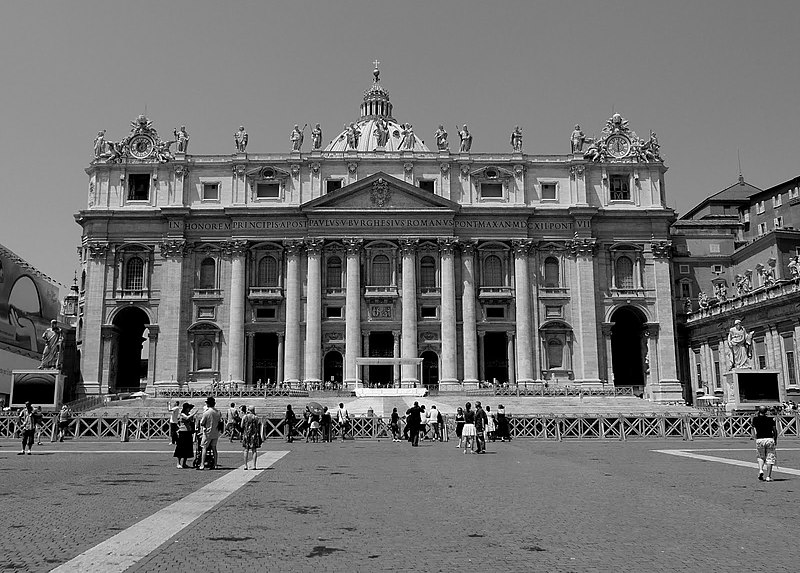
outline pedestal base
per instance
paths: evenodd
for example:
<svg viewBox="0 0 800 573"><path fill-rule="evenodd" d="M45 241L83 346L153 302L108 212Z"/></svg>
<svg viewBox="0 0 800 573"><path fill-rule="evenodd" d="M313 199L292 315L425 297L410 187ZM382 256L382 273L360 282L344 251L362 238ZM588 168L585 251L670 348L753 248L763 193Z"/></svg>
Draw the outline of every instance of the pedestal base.
<svg viewBox="0 0 800 573"><path fill-rule="evenodd" d="M655 402L679 402L683 400L683 388L679 381L675 380L663 380L646 387L645 392L650 394L651 399Z"/></svg>
<svg viewBox="0 0 800 573"><path fill-rule="evenodd" d="M439 392L461 392L464 390L464 386L457 382L439 382ZM475 383L477 386L477 381Z"/></svg>
<svg viewBox="0 0 800 573"><path fill-rule="evenodd" d="M62 402L64 381L65 377L56 369L33 369L29 370L12 370L10 406L19 408L24 407L26 402L30 402L35 406L52 409L59 408Z"/></svg>
<svg viewBox="0 0 800 573"><path fill-rule="evenodd" d="M727 412L732 412L738 410L751 410L760 405L778 405L781 401L781 390L779 384L779 370L764 370L736 369L722 374L725 381L724 388L724 397Z"/></svg>

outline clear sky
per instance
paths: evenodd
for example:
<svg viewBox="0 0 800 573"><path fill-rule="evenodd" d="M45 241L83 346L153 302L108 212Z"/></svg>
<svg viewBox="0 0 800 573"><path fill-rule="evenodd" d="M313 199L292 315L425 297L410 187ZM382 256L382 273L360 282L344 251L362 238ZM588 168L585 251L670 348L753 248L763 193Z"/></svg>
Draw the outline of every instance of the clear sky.
<svg viewBox="0 0 800 573"><path fill-rule="evenodd" d="M736 182L738 149L746 181L764 189L799 174L800 2L794 0L571 1L382 0L260 1L0 1L0 115L0 166L2 170L0 242L67 286L76 267L80 230L72 215L86 206L88 182L85 172L97 130L107 129L107 139L118 140L128 134L130 121L145 110L164 139L183 123L191 136L189 153L231 153L235 129L242 123L250 134L250 152L289 151L288 135L293 123L322 123L326 142L341 130L342 123L356 119L363 90L370 86L373 59L381 60L382 84L390 91L396 119L413 123L416 134L431 144L437 124L469 123L476 152L509 151L508 135L516 123L523 129L526 153L568 153L572 125L580 123L587 135L598 134L613 110L622 114L642 137L656 130L669 171L666 186L670 204L683 213L709 194Z"/></svg>

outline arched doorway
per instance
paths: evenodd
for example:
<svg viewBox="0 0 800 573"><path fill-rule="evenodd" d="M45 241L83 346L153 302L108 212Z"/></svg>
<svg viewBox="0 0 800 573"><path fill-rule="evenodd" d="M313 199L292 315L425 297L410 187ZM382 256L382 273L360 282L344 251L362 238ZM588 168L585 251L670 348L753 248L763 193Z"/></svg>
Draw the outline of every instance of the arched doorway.
<svg viewBox="0 0 800 573"><path fill-rule="evenodd" d="M142 309L134 307L123 308L114 318L112 323L116 328L116 343L112 351L111 362L109 366L110 374L110 382L112 386L109 390L132 389L139 389L142 381L147 379L148 365L148 360L142 356L143 352L143 344L148 339L142 336L149 321L148 316Z"/></svg>
<svg viewBox="0 0 800 573"><path fill-rule="evenodd" d="M278 351L279 343L277 334L273 333L256 333L254 338L252 363L253 367L252 379L254 384L260 387L263 385L272 386L281 381L278 380Z"/></svg>
<svg viewBox="0 0 800 573"><path fill-rule="evenodd" d="M483 351L484 361L484 379L490 383L501 383L509 382L508 353L508 347L507 334L504 332L487 332L484 336L484 347Z"/></svg>
<svg viewBox="0 0 800 573"><path fill-rule="evenodd" d="M623 307L615 311L611 318L613 324L611 331L612 365L615 386L643 386L645 382L645 370L643 346L643 329L645 320L640 311L631 307Z"/></svg>
<svg viewBox="0 0 800 573"><path fill-rule="evenodd" d="M336 388L341 387L343 380L343 359L342 354L338 351L333 350L328 352L325 356L323 364L323 373L324 383L326 388L331 387Z"/></svg>
<svg viewBox="0 0 800 573"><path fill-rule="evenodd" d="M422 382L424 386L429 386L438 385L439 381L439 368L438 364L439 360L437 354L432 351L426 351L421 354L422 362Z"/></svg>

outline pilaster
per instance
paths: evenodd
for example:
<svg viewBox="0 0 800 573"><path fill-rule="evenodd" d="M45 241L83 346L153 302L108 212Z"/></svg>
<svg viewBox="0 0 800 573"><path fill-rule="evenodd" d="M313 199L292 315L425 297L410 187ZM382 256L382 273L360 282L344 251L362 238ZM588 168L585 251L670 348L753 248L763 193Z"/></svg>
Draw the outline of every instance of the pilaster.
<svg viewBox="0 0 800 573"><path fill-rule="evenodd" d="M361 355L361 346L360 333L361 329L360 320L361 293L360 286L360 256L362 243L362 239L344 239L346 250L346 304L345 349L344 384L350 387L355 387L358 381L358 371L355 359Z"/></svg>
<svg viewBox="0 0 800 573"><path fill-rule="evenodd" d="M457 347L455 289L454 255L456 240L451 238L439 239L439 244L441 256L441 344L442 354L441 358L442 370L439 382L446 384L457 383Z"/></svg>
<svg viewBox="0 0 800 573"><path fill-rule="evenodd" d="M595 269L596 240L592 238L579 238L575 237L569 244L572 256L575 257L578 282L577 286L576 307L577 338L579 342L579 356L576 362L577 377L582 383L600 384L598 353L598 337L596 299L596 290L597 280Z"/></svg>
<svg viewBox="0 0 800 573"><path fill-rule="evenodd" d="M461 244L462 296L463 361L464 365L463 375L465 383L478 383L478 350L476 324L476 309L474 259L475 242L465 242Z"/></svg>
<svg viewBox="0 0 800 573"><path fill-rule="evenodd" d="M287 256L286 271L286 295L284 367L285 381L290 384L300 383L300 296L301 292L300 275L300 258L302 251L302 243L298 241L286 241L284 245Z"/></svg>
<svg viewBox="0 0 800 573"><path fill-rule="evenodd" d="M157 358L151 354L149 360L155 364L154 383L159 384L174 384L177 377L185 373L185 369L179 369L178 365L183 352L181 342L183 325L181 320L182 300L183 270L185 257L188 252L188 246L185 240L180 238L167 240L160 243L161 267L161 297L158 309L158 321L160 325L158 339L162 350Z"/></svg>
<svg viewBox="0 0 800 573"><path fill-rule="evenodd" d="M405 239L400 241L402 260L402 333L401 358L417 358L418 354L417 347L417 318L416 285L416 250L418 241L414 239ZM401 368L401 383L405 386L411 386L420 382L417 377L417 368L412 364L403 364Z"/></svg>
<svg viewBox="0 0 800 573"><path fill-rule="evenodd" d="M528 259L532 240L516 240L512 243L514 255L515 289L515 302L516 340L517 344L516 353L518 362L517 381L526 384L534 381L534 375L531 355L533 348L531 326L531 307L530 286L528 268Z"/></svg>
<svg viewBox="0 0 800 573"><path fill-rule="evenodd" d="M322 306L321 301L322 294L321 279L321 255L323 247L323 240L311 239L306 241L307 265L306 327L304 381L312 384L321 382L321 346L322 342L321 325Z"/></svg>
<svg viewBox="0 0 800 573"><path fill-rule="evenodd" d="M231 261L231 279L229 293L230 314L228 338L228 379L233 383L244 384L243 368L244 348L244 321L246 281L245 272L245 257L248 247L247 240L234 240L223 243L223 252Z"/></svg>

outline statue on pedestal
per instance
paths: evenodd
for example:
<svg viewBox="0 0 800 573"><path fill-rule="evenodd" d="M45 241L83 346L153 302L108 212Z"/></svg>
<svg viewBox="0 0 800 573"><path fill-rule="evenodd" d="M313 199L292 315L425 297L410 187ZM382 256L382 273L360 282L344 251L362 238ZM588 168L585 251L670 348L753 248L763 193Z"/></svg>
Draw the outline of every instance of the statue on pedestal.
<svg viewBox="0 0 800 573"><path fill-rule="evenodd" d="M244 126L240 126L238 131L234 135L235 145L238 153L245 153L249 138Z"/></svg>
<svg viewBox="0 0 800 573"><path fill-rule="evenodd" d="M105 153L106 149L105 134L107 130L103 130L98 132L97 136L94 141L94 156L96 159L101 157Z"/></svg>
<svg viewBox="0 0 800 573"><path fill-rule="evenodd" d="M345 129L347 145L347 150L357 150L361 133L361 131L354 123L350 123L349 126L345 123Z"/></svg>
<svg viewBox="0 0 800 573"><path fill-rule="evenodd" d="M301 148L304 138L304 131L308 124L304 124L302 131L297 124L295 124L292 131L289 136L293 152L299 152Z"/></svg>
<svg viewBox="0 0 800 573"><path fill-rule="evenodd" d="M471 134L468 129L467 124L464 124L462 131L456 128L460 138L460 153L468 153L471 148L473 138Z"/></svg>
<svg viewBox="0 0 800 573"><path fill-rule="evenodd" d="M188 145L189 137L187 132L185 126L181 126L179 130L174 130L174 135L176 139L177 149L175 150L179 153L187 153L188 149Z"/></svg>
<svg viewBox="0 0 800 573"><path fill-rule="evenodd" d="M727 286L723 283L719 282L714 285L715 291L715 295L717 299L720 303L727 301Z"/></svg>
<svg viewBox="0 0 800 573"><path fill-rule="evenodd" d="M700 309L708 309L710 306L710 300L707 294L703 291L701 291L699 295L699 299L698 302Z"/></svg>
<svg viewBox="0 0 800 573"><path fill-rule="evenodd" d="M584 144L586 140L585 134L581 129L580 125L576 124L570 138L571 144L571 151L573 154L578 153L582 153Z"/></svg>
<svg viewBox="0 0 800 573"><path fill-rule="evenodd" d="M796 280L800 279L800 255L789 259L788 266L792 279Z"/></svg>
<svg viewBox="0 0 800 573"><path fill-rule="evenodd" d="M379 148L385 148L388 142L389 134L389 129L388 124L386 120L381 118L376 121L375 125L374 132L376 139L376 146Z"/></svg>
<svg viewBox="0 0 800 573"><path fill-rule="evenodd" d="M448 134L443 125L439 125L434 135L436 141L437 149L440 151L445 151L449 150Z"/></svg>
<svg viewBox="0 0 800 573"><path fill-rule="evenodd" d="M726 346L728 350L729 370L736 368L744 368L748 369L752 368L751 358L752 354L752 333L748 333L742 325L740 319L736 319L733 326L729 330L726 342Z"/></svg>
<svg viewBox="0 0 800 573"><path fill-rule="evenodd" d="M402 131L403 139L402 137L400 148L406 150L413 150L415 141L414 131L412 126L409 122L402 125Z"/></svg>
<svg viewBox="0 0 800 573"><path fill-rule="evenodd" d="M318 122L311 131L312 141L312 149L317 150L321 148L322 140L322 130Z"/></svg>
<svg viewBox="0 0 800 573"><path fill-rule="evenodd" d="M49 328L43 333L42 338L45 342L45 347L39 369L59 368L59 364L63 338L62 331L57 325L57 320L51 320Z"/></svg>
<svg viewBox="0 0 800 573"><path fill-rule="evenodd" d="M514 130L511 132L510 139L510 144L512 147L513 152L520 153L522 152L523 137L521 128L519 126L515 126Z"/></svg>

